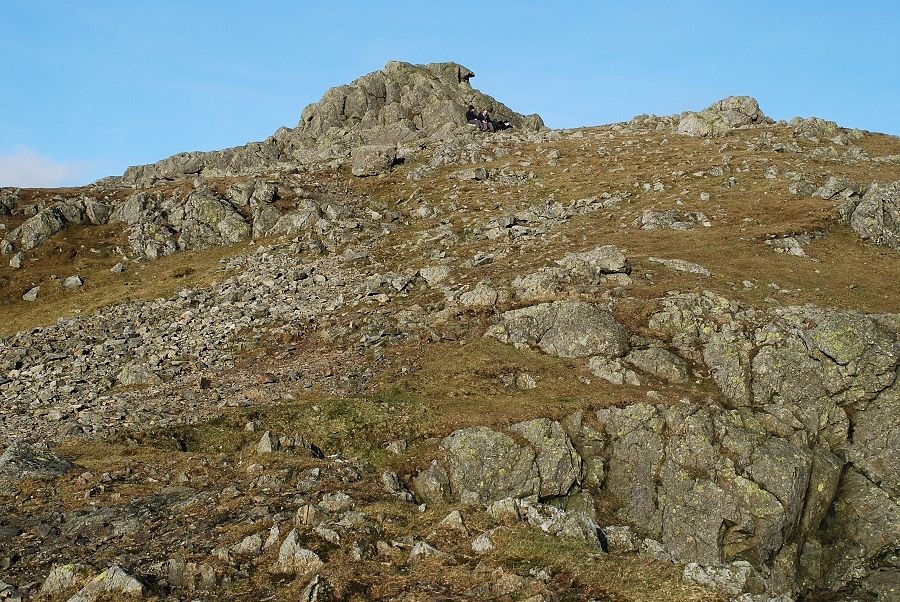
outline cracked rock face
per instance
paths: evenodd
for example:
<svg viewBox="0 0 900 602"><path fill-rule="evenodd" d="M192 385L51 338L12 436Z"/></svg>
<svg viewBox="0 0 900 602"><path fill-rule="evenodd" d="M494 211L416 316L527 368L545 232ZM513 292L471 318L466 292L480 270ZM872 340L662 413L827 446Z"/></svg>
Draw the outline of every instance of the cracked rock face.
<svg viewBox="0 0 900 602"><path fill-rule="evenodd" d="M900 251L900 181L887 185L873 184L853 211L850 220L850 225L860 238L895 249Z"/></svg>

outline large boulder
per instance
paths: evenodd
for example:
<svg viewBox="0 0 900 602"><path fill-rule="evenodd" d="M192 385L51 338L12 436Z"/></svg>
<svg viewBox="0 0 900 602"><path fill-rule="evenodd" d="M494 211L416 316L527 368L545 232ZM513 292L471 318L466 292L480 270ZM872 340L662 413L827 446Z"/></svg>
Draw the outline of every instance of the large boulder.
<svg viewBox="0 0 900 602"><path fill-rule="evenodd" d="M218 245L234 244L250 238L251 228L244 217L232 204L209 191L201 189L191 194L183 206L170 215L170 222L181 229L177 244L183 249L195 249Z"/></svg>
<svg viewBox="0 0 900 602"><path fill-rule="evenodd" d="M606 452L608 472L602 493L618 501L620 517L638 526L645 535L661 542L667 551L680 561L716 564L750 557L764 562L774 557L788 539L793 536L801 517L812 465L810 452L786 440L769 437L759 425L729 413L705 410L689 405L669 407L635 404L627 407L599 410L596 416L609 441Z"/></svg>
<svg viewBox="0 0 900 602"><path fill-rule="evenodd" d="M865 194L862 199L853 211L850 220L850 224L853 229L862 239L900 250L900 180L891 184L885 185L874 183Z"/></svg>
<svg viewBox="0 0 900 602"><path fill-rule="evenodd" d="M691 136L721 136L734 129L767 123L768 119L761 111L757 102L754 98L747 96L731 96L714 103L700 112L689 112L684 114L676 127L676 133Z"/></svg>
<svg viewBox="0 0 900 602"><path fill-rule="evenodd" d="M530 447L520 445L510 436L485 427L473 427L456 431L442 441L441 448L446 452L450 487L453 497L468 502L487 502L512 497L525 497L538 495L540 491L540 472L535 462L536 454Z"/></svg>
<svg viewBox="0 0 900 602"><path fill-rule="evenodd" d="M50 207L41 210L35 215L24 222L21 227L20 232L20 248L23 250L29 250L35 248L46 240L51 236L65 227L66 221L61 212L56 207Z"/></svg>
<svg viewBox="0 0 900 602"><path fill-rule="evenodd" d="M600 355L618 357L625 354L629 347L628 333L609 311L599 306L585 302L565 300L556 302L539 304L524 308L508 311L502 314L501 323L488 330L487 335L518 346L535 346L550 355L570 358Z"/></svg>
<svg viewBox="0 0 900 602"><path fill-rule="evenodd" d="M16 188L5 187L0 189L0 215L9 215L16 206L19 199L20 190Z"/></svg>

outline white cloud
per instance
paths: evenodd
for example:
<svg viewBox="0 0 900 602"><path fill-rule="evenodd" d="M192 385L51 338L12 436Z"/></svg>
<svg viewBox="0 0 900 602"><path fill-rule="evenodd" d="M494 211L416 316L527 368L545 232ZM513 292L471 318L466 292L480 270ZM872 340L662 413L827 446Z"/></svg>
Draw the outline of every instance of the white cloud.
<svg viewBox="0 0 900 602"><path fill-rule="evenodd" d="M29 148L19 148L9 153L0 152L0 186L33 187L48 187L71 186L83 183L88 169L87 162L60 162L41 155Z"/></svg>

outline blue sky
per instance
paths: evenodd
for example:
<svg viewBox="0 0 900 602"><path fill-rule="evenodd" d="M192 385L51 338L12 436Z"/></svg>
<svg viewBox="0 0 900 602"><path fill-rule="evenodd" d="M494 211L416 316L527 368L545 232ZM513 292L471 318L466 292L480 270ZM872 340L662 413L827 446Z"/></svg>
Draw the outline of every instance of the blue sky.
<svg viewBox="0 0 900 602"><path fill-rule="evenodd" d="M379 69L390 59L419 63L454 60L476 72L473 85L523 113L539 112L550 127L574 127L621 121L640 113L669 114L701 108L732 93L756 96L764 112L775 118L815 115L864 129L900 135L900 1L772 1L512 2L464 3L391 1L341 2L194 0L116 1L0 0L0 185L69 185L82 183L185 150L211 150L263 139L282 125L295 126L304 105L318 100L326 89Z"/></svg>

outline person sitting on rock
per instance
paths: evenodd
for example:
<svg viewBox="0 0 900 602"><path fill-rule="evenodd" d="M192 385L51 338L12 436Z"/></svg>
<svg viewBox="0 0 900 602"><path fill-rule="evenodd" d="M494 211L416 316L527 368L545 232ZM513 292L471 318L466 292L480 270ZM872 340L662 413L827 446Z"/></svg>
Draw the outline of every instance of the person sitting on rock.
<svg viewBox="0 0 900 602"><path fill-rule="evenodd" d="M484 125L483 130L492 132L496 130L493 122L490 116L490 112L487 108L483 108L481 114L480 119Z"/></svg>
<svg viewBox="0 0 900 602"><path fill-rule="evenodd" d="M467 111L466 116L467 124L474 125L483 131L486 130L485 124L484 123L476 112L474 106L470 104Z"/></svg>

